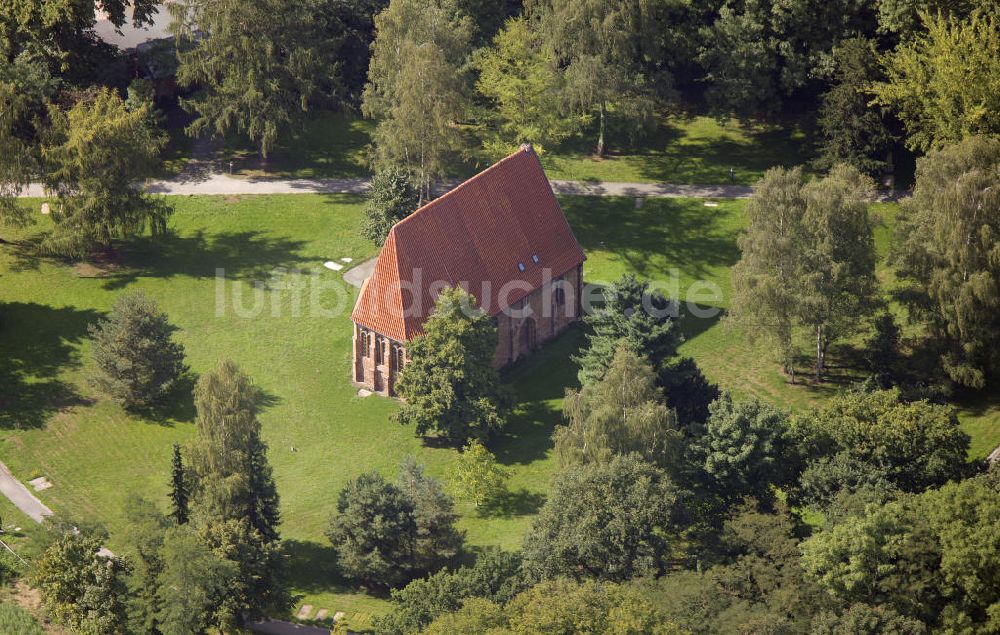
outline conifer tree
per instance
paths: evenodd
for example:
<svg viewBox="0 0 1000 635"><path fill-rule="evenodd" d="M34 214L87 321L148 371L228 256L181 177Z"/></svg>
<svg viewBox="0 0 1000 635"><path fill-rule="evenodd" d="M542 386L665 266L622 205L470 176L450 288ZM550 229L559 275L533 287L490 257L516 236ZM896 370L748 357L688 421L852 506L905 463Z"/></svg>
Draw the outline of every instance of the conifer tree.
<svg viewBox="0 0 1000 635"><path fill-rule="evenodd" d="M186 370L183 347L172 339L173 328L169 323L166 316L153 301L141 292L128 292L119 297L108 317L89 327L89 331L94 343L93 356L97 371L92 380L99 390L129 409L145 409L161 401L171 392L180 377Z"/></svg>
<svg viewBox="0 0 1000 635"><path fill-rule="evenodd" d="M189 513L188 505L189 499L189 495L184 468L180 445L175 442L173 446L172 465L171 488L171 499L173 507L172 515L179 526L188 523Z"/></svg>

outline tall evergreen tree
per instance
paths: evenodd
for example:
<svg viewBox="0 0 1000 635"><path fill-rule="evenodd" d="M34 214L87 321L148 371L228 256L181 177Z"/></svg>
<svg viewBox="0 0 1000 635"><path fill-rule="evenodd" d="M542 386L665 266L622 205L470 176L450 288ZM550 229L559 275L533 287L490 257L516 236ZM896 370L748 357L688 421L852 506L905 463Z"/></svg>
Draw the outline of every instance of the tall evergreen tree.
<svg viewBox="0 0 1000 635"><path fill-rule="evenodd" d="M390 167L379 171L372 178L364 211L364 223L362 227L362 235L378 246L382 245L393 225L408 216L416 210L420 201L420 193L406 170L398 167Z"/></svg>
<svg viewBox="0 0 1000 635"><path fill-rule="evenodd" d="M676 348L680 342L680 335L675 327L676 305L656 291L651 291L647 282L638 280L633 274L625 274L604 291L605 305L583 318L587 333L588 346L576 360L580 366L578 376L582 385L601 379L610 365L618 347L624 344L631 352L648 360L654 369L658 369L676 355Z"/></svg>
<svg viewBox="0 0 1000 635"><path fill-rule="evenodd" d="M171 490L172 514L175 521L178 525L187 524L189 517L189 495L180 444L174 443L173 448L172 461Z"/></svg>
<svg viewBox="0 0 1000 635"><path fill-rule="evenodd" d="M462 547L464 535L454 527L458 517L454 510L454 503L451 497L447 494L439 481L425 474L423 466L417 463L414 457L408 456L402 463L397 481L397 486L413 505L415 523L417 528L415 547L415 566L419 571L432 572L438 570L457 556Z"/></svg>

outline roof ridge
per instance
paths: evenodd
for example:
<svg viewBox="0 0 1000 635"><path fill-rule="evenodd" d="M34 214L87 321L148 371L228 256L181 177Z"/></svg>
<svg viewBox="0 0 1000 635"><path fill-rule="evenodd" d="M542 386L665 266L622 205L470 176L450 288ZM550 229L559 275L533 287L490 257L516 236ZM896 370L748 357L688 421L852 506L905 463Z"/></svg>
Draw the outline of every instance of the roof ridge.
<svg viewBox="0 0 1000 635"><path fill-rule="evenodd" d="M404 218L396 222L390 229L390 233L398 226L415 217L421 212L438 203L445 200L454 193L461 190L466 186L479 180L483 176L488 174L509 161L523 154L528 154L537 157L530 142L521 145L518 150L514 152L462 182L457 185L440 196L426 203Z"/></svg>

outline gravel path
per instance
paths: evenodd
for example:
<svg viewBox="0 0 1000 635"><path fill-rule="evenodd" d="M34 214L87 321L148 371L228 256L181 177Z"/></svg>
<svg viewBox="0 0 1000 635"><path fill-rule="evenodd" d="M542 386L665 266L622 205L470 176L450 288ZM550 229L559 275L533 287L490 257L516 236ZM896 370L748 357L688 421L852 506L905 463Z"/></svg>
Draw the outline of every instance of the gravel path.
<svg viewBox="0 0 1000 635"><path fill-rule="evenodd" d="M341 193L359 194L367 191L369 182L366 178L294 179L248 178L236 178L220 173L185 173L175 179L151 182L146 187L147 192L171 195L244 195L267 194L322 193L328 194ZM595 196L617 196L659 198L748 198L752 193L752 188L744 185L682 185L659 183L638 183L590 182L551 180L552 187L557 194ZM879 195L879 201L899 200L909 194L902 191L890 191ZM44 195L41 185L34 184L21 193L21 197L40 197Z"/></svg>
<svg viewBox="0 0 1000 635"><path fill-rule="evenodd" d="M38 523L42 523L45 517L50 516L54 513L28 490L26 486L15 478L8 468L0 462L0 492L4 495L20 510Z"/></svg>

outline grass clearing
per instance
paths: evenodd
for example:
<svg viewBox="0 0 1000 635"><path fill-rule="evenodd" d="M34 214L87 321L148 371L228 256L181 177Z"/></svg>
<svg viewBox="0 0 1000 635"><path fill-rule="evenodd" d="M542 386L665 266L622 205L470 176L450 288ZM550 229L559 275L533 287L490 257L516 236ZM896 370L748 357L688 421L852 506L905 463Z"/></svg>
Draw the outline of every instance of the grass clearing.
<svg viewBox="0 0 1000 635"><path fill-rule="evenodd" d="M723 184L733 182L746 185L756 182L767 168L777 165L790 166L808 163L812 159L811 134L795 121L768 124L727 120L695 115L673 115L665 118L653 133L633 144L613 135L609 136L609 150L603 158L593 157L594 133L590 131L544 154L541 159L551 179L621 182L661 182L677 184ZM368 149L375 123L344 113L321 112L307 123L305 129L275 151L263 167L254 144L233 138L217 156L222 165L234 160L237 175L249 178L264 177L303 178L358 177L369 175ZM476 149L468 161L459 165L454 176L467 178L491 163ZM730 167L735 171L733 181L729 175Z"/></svg>
<svg viewBox="0 0 1000 635"><path fill-rule="evenodd" d="M282 501L283 525L294 587L302 603L347 613L350 625L361 629L386 607L385 599L360 592L337 577L331 548L323 535L341 486L364 470L373 468L391 477L406 454L415 454L433 476L444 477L456 454L453 449L427 446L409 430L388 421L396 402L376 397L360 399L349 382L351 331L348 313L357 292L321 262L350 256L356 262L375 254L375 247L357 236L362 204L357 197L306 195L174 198L173 234L161 242L140 239L120 248L118 261L103 270L20 258L13 244L0 245L0 457L22 480L44 475L55 485L38 496L63 517L102 521L112 533L111 549L123 547L124 503L129 492L143 493L166 508L171 443L187 443L193 436L194 405L185 397L158 421L138 420L98 397L88 385L89 344L85 327L108 310L122 289L141 288L158 301L177 327L194 373L205 372L224 356L235 360L275 401L261 416ZM706 207L703 200L649 199L637 210L633 200L565 197L562 205L588 257L585 269L588 281L609 282L628 270L674 286L685 296L698 279L717 284L718 295L699 296L702 303L725 308L731 294L729 270L739 257L734 240L744 224L743 201L720 201L718 207ZM513 472L510 496L483 517L467 503L460 503L461 523L471 549L492 544L515 549L545 497L553 470L550 431L560 420L564 388L575 385L575 368L568 358L581 346L581 331L575 329L504 375L518 395L518 406L506 432L491 448ZM752 344L715 318L685 319L683 353L694 357L710 377L742 394L755 394L796 410L820 403L842 386L789 385L765 344ZM975 400L960 402L962 419L980 456L1000 440L1000 410L996 396L984 392ZM306 309L314 301L329 310L339 303L345 310L330 317ZM880 212L890 223L896 208L882 205ZM252 312L256 300L261 310L256 317L240 317L240 312ZM888 228L880 229L879 246L885 250ZM835 367L834 371L851 378L852 369ZM12 514L0 500L0 518ZM254 280L265 283L255 297ZM220 294L226 310L217 311Z"/></svg>

